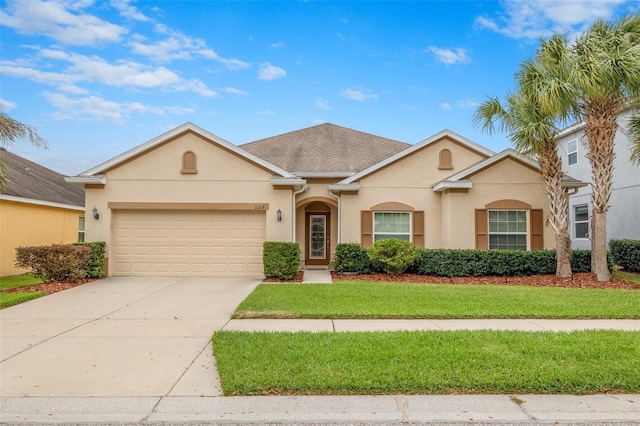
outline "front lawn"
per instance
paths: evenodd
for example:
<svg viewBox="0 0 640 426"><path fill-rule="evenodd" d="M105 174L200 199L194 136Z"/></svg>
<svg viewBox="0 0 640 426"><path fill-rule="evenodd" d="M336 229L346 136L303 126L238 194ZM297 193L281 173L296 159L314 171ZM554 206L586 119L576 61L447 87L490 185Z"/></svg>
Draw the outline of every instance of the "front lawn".
<svg viewBox="0 0 640 426"><path fill-rule="evenodd" d="M479 318L541 318L604 319L610 318L631 319L640 319L640 291L633 290L586 289L515 286L387 283L363 281L339 281L331 285L321 284L261 284L239 305L233 318L430 318L435 319L458 318L470 319Z"/></svg>
<svg viewBox="0 0 640 426"><path fill-rule="evenodd" d="M553 394L640 393L640 332L632 332L593 330L567 333L494 331L363 332L355 333L255 333L220 331L213 335L214 350L224 395L389 394L512 394Z"/></svg>
<svg viewBox="0 0 640 426"><path fill-rule="evenodd" d="M27 274L19 275L0 277L0 309L19 304L45 295L45 293L41 291L35 292L18 292L6 293L1 291L5 290L29 286L42 283L42 280Z"/></svg>

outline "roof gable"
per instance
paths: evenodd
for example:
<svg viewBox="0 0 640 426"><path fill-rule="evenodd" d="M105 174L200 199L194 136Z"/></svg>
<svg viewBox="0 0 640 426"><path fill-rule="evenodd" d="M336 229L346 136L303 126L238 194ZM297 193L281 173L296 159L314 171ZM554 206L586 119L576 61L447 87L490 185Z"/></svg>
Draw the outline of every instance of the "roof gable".
<svg viewBox="0 0 640 426"><path fill-rule="evenodd" d="M345 177L363 170L380 161L406 149L410 144L377 136L328 123L319 125L283 134L241 145L241 148L272 163L303 177L316 175L321 176Z"/></svg>
<svg viewBox="0 0 640 426"><path fill-rule="evenodd" d="M277 175L287 178L293 178L294 176L285 170L262 159L193 124L188 122L147 142L137 146L130 150L95 167L80 174L79 177L90 177L102 174L125 163L133 160L137 157L143 155L147 152L188 132L192 132L201 137L217 145L258 166L268 170Z"/></svg>
<svg viewBox="0 0 640 426"><path fill-rule="evenodd" d="M339 184L351 184L391 164L401 160L406 157L431 145L436 143L445 137L449 138L468 149L478 153L486 157L490 157L496 154L494 152L451 131L446 129L414 145L410 145L406 149L386 158L379 162L339 182Z"/></svg>
<svg viewBox="0 0 640 426"><path fill-rule="evenodd" d="M65 176L10 152L0 147L0 157L7 167L8 179L8 186L2 190L2 195L35 201L71 206L84 207L84 189L66 182Z"/></svg>

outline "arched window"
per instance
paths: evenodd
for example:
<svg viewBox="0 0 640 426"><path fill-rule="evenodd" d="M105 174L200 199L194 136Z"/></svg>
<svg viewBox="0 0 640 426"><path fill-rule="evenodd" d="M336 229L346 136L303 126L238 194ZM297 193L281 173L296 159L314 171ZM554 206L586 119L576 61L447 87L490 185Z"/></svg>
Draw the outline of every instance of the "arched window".
<svg viewBox="0 0 640 426"><path fill-rule="evenodd" d="M449 170L453 169L452 156L452 152L448 149L442 149L439 154L439 167L437 167L441 170Z"/></svg>
<svg viewBox="0 0 640 426"><path fill-rule="evenodd" d="M181 174L197 174L196 161L196 156L194 152L190 151L186 151L183 155L182 160L182 165Z"/></svg>

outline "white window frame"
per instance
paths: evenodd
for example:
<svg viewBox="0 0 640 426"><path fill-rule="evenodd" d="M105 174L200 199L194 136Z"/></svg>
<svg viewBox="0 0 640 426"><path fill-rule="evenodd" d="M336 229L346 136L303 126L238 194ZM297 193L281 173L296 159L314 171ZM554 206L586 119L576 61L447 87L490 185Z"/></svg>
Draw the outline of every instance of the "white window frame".
<svg viewBox="0 0 640 426"><path fill-rule="evenodd" d="M413 242L413 233L412 212L408 211L379 211L373 211L372 224L372 236L373 242L379 241L376 237L376 235L381 234L392 236L389 238L393 238L393 235L397 235L402 236L409 235L409 240L407 241ZM375 226L376 224L376 214L384 214L386 213L403 214L407 214L409 219L409 231L400 233L401 232L376 232Z"/></svg>
<svg viewBox="0 0 640 426"><path fill-rule="evenodd" d="M570 165L576 165L578 162L578 139L574 139L567 142L567 164ZM571 144L575 144L575 149L571 150L570 146ZM575 154L575 158L573 162L571 161L572 157L570 157L574 154Z"/></svg>
<svg viewBox="0 0 640 426"><path fill-rule="evenodd" d="M589 239L589 209L588 204L577 204L573 206L573 227L574 239L585 240ZM587 226L587 231L585 237L578 237L576 228L577 224L581 224L586 222ZM586 216L587 216L586 220L577 221L576 209L580 207L584 207L587 209Z"/></svg>
<svg viewBox="0 0 640 426"><path fill-rule="evenodd" d="M85 216L79 216L78 221L78 242L83 242L85 241L85 237L86 221Z"/></svg>
<svg viewBox="0 0 640 426"><path fill-rule="evenodd" d="M491 247L491 235L525 235L526 241L526 251L530 250L530 215L528 209L488 209L487 212L487 245L489 249L498 250ZM526 219L525 227L526 231L522 232L512 231L508 231L504 232L500 231L491 231L490 220L491 216L491 212L506 212L512 211L521 212L525 212L525 221ZM514 248L509 250L515 250Z"/></svg>

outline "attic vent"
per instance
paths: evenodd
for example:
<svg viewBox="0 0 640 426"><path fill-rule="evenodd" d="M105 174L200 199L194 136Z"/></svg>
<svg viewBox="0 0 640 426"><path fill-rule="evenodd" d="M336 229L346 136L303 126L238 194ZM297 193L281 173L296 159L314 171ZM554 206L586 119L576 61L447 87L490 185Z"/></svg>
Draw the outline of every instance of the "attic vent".
<svg viewBox="0 0 640 426"><path fill-rule="evenodd" d="M28 167L26 168L25 169L26 172L30 172L32 170Z"/></svg>
<svg viewBox="0 0 640 426"><path fill-rule="evenodd" d="M453 168L452 158L452 154L450 150L448 149L442 149L439 154L439 165L438 169L441 170L452 170Z"/></svg>
<svg viewBox="0 0 640 426"><path fill-rule="evenodd" d="M182 165L181 174L197 174L196 161L196 156L194 152L190 151L186 151L182 157Z"/></svg>

